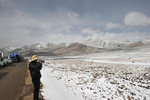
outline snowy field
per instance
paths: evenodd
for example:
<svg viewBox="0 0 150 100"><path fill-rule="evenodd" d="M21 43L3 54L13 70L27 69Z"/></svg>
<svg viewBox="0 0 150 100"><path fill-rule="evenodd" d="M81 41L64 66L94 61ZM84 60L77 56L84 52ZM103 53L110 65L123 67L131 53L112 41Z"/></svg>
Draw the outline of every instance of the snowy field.
<svg viewBox="0 0 150 100"><path fill-rule="evenodd" d="M46 100L150 100L150 66L149 55L147 52L144 56L144 54L140 54L132 53L132 55L129 53L123 54L122 52L120 53L102 54L96 54L81 56L55 58L47 59L44 64L44 66L42 70L42 78L41 80L43 85L42 94Z"/></svg>

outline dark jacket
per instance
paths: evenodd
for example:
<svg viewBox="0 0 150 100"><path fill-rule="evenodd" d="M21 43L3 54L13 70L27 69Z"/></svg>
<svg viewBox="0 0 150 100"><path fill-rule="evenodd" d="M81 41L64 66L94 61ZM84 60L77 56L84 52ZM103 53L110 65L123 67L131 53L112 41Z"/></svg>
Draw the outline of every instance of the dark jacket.
<svg viewBox="0 0 150 100"><path fill-rule="evenodd" d="M40 71L42 68L42 64L38 62L34 61L32 61L31 63L30 61L29 67L30 73L32 78L41 78L41 74Z"/></svg>

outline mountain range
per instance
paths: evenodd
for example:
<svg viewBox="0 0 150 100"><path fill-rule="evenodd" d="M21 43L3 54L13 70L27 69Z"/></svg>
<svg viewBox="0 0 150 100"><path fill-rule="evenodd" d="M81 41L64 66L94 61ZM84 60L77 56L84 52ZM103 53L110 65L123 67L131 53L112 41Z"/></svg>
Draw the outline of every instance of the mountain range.
<svg viewBox="0 0 150 100"><path fill-rule="evenodd" d="M0 51L5 52L5 54L8 54L10 52L18 52L22 54L24 56L31 56L35 54L39 55L40 56L60 56L79 55L83 54L98 53L114 51L119 50L126 50L126 51L138 49L144 48L145 46L150 47L150 42L149 40L137 41L127 41L123 43L115 42L109 42L102 40L88 40L82 43L72 43L69 45L68 45L64 43L57 44L46 42L38 43L21 47L19 48L14 49L6 48L1 48Z"/></svg>

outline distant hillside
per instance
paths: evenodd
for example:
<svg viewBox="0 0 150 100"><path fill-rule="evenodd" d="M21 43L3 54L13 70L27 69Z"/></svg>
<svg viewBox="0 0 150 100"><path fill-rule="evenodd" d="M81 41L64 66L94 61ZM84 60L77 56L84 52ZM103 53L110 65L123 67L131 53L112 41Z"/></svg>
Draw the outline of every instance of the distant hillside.
<svg viewBox="0 0 150 100"><path fill-rule="evenodd" d="M102 40L97 39L93 40L91 39L89 39L85 41L82 43L88 46L90 46L98 48L103 48L112 49L121 48L127 44L129 44L131 43L127 41L123 43L110 41Z"/></svg>
<svg viewBox="0 0 150 100"><path fill-rule="evenodd" d="M128 41L123 44L119 43L115 44L114 42L107 42L107 43L104 41L98 41L98 43L95 39L95 41L89 43L91 43L90 46L85 44L79 43L73 43L68 46L67 47L65 43L56 44L45 42L47 43L38 43L22 47L15 49L15 50L7 48L1 48L0 51L4 52L5 55L8 55L9 52L16 52L20 53L24 56L31 56L35 54L39 55L40 56L62 56L66 55L70 56L75 55L89 54L94 53L98 53L120 50L125 50L127 51L136 50L149 49L150 45L150 41L149 40L133 42Z"/></svg>
<svg viewBox="0 0 150 100"><path fill-rule="evenodd" d="M135 42L130 44L125 47L127 48L132 48L144 45L145 44L141 41L137 41L139 42Z"/></svg>
<svg viewBox="0 0 150 100"><path fill-rule="evenodd" d="M96 40L89 39L84 42L82 43L88 46L99 48L112 49L114 49L119 50L117 49L121 50L125 50L123 49L128 50L133 50L137 48L139 49L143 47L142 46L146 47L144 46L150 46L150 39L148 39L137 41L133 41L127 40L120 42L122 41L117 41L117 39L114 43L114 41L110 41L95 39Z"/></svg>
<svg viewBox="0 0 150 100"><path fill-rule="evenodd" d="M73 43L68 46L65 46L65 45L61 43L62 44L55 45L51 45L51 48L50 46L46 47L44 45L44 49L43 46L40 46L40 48L39 48L39 44L30 45L31 46L25 46L21 48L18 48L12 51L13 52L18 52L22 54L24 56L31 56L37 54L35 55L44 56L56 56L71 55L75 55L88 54L92 53L105 52L110 50L106 49L102 48L104 49L102 49L94 47L89 46L79 43ZM38 47L36 46L38 45Z"/></svg>
<svg viewBox="0 0 150 100"><path fill-rule="evenodd" d="M47 43L38 43L27 46L21 47L23 48L18 48L12 51L13 52L18 52L22 54L24 56L31 56L35 54L39 55L40 56L55 56L55 55L52 51L59 49L63 47L65 47L65 43L57 44L49 43L45 42Z"/></svg>
<svg viewBox="0 0 150 100"><path fill-rule="evenodd" d="M68 46L54 51L55 54L60 55L76 55L85 54L96 53L100 52L109 51L106 49L102 49L89 46L79 43L73 43Z"/></svg>

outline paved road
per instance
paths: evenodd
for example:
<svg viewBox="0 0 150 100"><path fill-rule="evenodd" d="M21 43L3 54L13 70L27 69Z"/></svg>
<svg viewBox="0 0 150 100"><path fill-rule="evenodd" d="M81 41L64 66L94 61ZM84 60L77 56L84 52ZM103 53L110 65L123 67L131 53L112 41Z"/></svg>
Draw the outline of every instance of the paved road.
<svg viewBox="0 0 150 100"><path fill-rule="evenodd" d="M20 94L22 90L24 83L25 76L26 70L26 63L24 62L20 62L22 63L15 63L6 67L0 68L0 100L16 100Z"/></svg>

